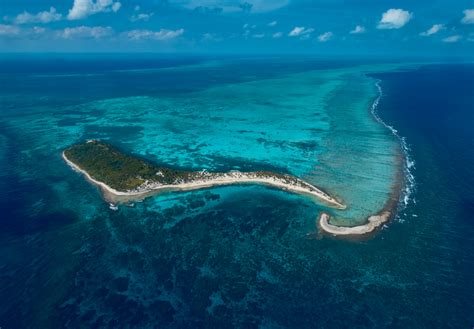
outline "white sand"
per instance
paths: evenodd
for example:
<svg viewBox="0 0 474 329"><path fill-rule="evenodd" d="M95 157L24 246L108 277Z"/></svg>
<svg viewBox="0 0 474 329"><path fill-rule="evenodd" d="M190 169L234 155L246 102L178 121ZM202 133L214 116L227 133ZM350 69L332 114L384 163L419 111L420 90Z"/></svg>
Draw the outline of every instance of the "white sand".
<svg viewBox="0 0 474 329"><path fill-rule="evenodd" d="M186 191L207 188L211 187L238 184L260 184L269 186L295 193L309 195L314 197L332 207L340 209L346 209L345 205L325 193L314 186L303 181L299 181L303 186L291 184L273 177L255 177L253 173L249 173L237 172L225 174L217 177L213 177L203 180L196 180L191 182L169 185L152 185L147 188L136 191L130 191L124 192L114 189L102 182L98 181L93 178L84 170L69 160L63 151L62 157L74 170L84 174L87 179L94 184L100 187L106 199L111 202L126 202L141 199L151 195L166 191Z"/></svg>
<svg viewBox="0 0 474 329"><path fill-rule="evenodd" d="M63 152L62 156L66 163L76 171L83 174L89 181L99 187L108 201L113 202L126 202L143 199L148 196L168 191L186 191L226 185L241 184L261 184L281 189L290 192L312 196L332 207L339 209L346 209L345 205L309 183L299 180L300 185L290 184L288 182L271 177L255 177L253 173L249 173L237 172L225 174L221 176L208 178L185 183L169 185L147 185L148 188L132 191L122 192L112 188L104 183L96 180L90 176L87 172L69 160ZM318 223L322 231L337 236L352 236L365 235L373 232L390 219L390 211L384 211L377 215L370 216L366 224L350 227L340 226L334 225L329 223L330 216L324 212L319 216Z"/></svg>
<svg viewBox="0 0 474 329"><path fill-rule="evenodd" d="M363 235L367 234L372 233L378 228L385 223L390 219L390 211L384 211L378 215L374 215L369 217L367 223L365 224L352 227L338 226L329 223L330 216L326 213L322 213L319 217L319 227L325 232L334 235Z"/></svg>

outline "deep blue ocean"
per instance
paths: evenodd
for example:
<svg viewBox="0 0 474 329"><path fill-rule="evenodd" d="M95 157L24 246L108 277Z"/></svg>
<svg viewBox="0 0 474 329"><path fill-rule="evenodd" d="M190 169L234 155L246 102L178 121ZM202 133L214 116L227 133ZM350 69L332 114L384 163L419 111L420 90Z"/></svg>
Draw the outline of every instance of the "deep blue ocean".
<svg viewBox="0 0 474 329"><path fill-rule="evenodd" d="M0 58L0 328L469 328L474 327L474 64L420 64L325 61L303 58L227 58L102 55L24 55ZM237 186L162 195L113 212L97 190L61 161L60 152L69 145L90 138L102 139L161 164L191 169L240 170L267 169L299 175L347 201L349 210L331 213L343 224L356 224L382 208L394 187L403 188L396 217L387 226L369 239L343 240L320 235L314 219L326 207L302 197L259 186ZM379 95L377 82L382 92L375 112L398 136L374 119L370 110ZM404 178L400 179L396 170L403 170Z"/></svg>

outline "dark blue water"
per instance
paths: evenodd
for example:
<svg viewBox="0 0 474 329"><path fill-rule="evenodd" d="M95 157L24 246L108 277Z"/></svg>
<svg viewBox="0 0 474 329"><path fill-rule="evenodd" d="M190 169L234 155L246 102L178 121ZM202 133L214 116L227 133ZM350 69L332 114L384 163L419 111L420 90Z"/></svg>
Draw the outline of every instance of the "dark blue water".
<svg viewBox="0 0 474 329"><path fill-rule="evenodd" d="M417 312L410 317L419 320L426 316L424 322L413 322L422 327L470 327L474 321L474 282L473 278L474 258L472 251L474 247L474 126L474 65L432 65L424 66L414 71L378 74L374 77L383 80L381 84L384 94L381 104L380 113L384 120L396 128L401 136L405 136L410 146L410 155L416 163L413 173L415 177L416 185L415 201L399 215L403 222L402 227L410 231L405 238L400 237L399 249L409 252L405 257L413 257L418 263L413 275L417 277L414 283L419 291L410 301L419 299L420 303L413 305Z"/></svg>
<svg viewBox="0 0 474 329"><path fill-rule="evenodd" d="M199 72L189 77L169 74L143 76L143 72L130 72L130 80L118 79L109 68L106 74L90 66L65 72L79 75L61 84L63 77L52 76L48 84L38 86L33 75L59 73L40 69L5 70L2 75L0 181L0 327L5 328L217 328L226 327L249 328L468 328L474 326L473 234L474 188L474 139L472 127L474 120L474 65L431 65L408 71L377 74L383 93L378 110L380 116L406 138L415 167L413 171L416 183L413 200L387 228L370 240L354 242L328 238L307 240L306 233L315 231L315 215L319 208L307 199L259 187L232 187L165 196L138 204L134 208L122 207L116 212L110 211L93 187L69 170L56 155L69 140L76 123L105 115L103 109L92 107L86 116L75 116L74 108L69 109L68 135L55 134L51 145L41 145L37 131L46 134L43 127L65 111L62 106L96 99L120 96L180 94L219 84L252 81L290 72L287 64L272 64L270 69L262 68L262 62L255 62L239 74L235 73L240 61L228 66L211 66L205 79ZM182 63L147 63L145 68L201 64L200 59L187 60ZM301 62L294 73L323 66L312 62L305 67ZM128 63L124 65L115 63L114 70L145 67ZM179 80L169 82L170 75ZM137 132L120 132L133 136Z"/></svg>

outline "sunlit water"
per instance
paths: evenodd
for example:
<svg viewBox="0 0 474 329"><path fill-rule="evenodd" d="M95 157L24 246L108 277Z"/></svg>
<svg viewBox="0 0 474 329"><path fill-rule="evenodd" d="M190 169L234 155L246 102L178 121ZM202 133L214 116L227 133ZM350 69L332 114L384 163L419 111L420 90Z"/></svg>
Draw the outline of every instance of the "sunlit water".
<svg viewBox="0 0 474 329"><path fill-rule="evenodd" d="M468 284L466 271L473 257L457 252L455 238L441 241L435 226L428 225L439 212L417 195L430 189L418 183L413 202L401 209L396 221L371 240L360 242L306 238L317 236L316 218L321 210L331 211L339 223L355 225L382 209L399 179L397 173L404 161L402 144L418 170L424 165L411 139L424 144L401 128L404 123L394 113L405 74L415 80L418 70L371 77L367 73L397 70L397 65L362 66L301 60L290 63L283 60L213 60L151 61L141 67L132 60L117 60L106 67L99 61L76 59L63 63L24 60L26 64L16 62L3 68L0 127L0 190L2 212L0 250L0 293L0 327L125 327L225 327L346 327L348 323L356 327L442 327L454 316L453 324L471 325L468 311L472 284ZM268 169L297 175L341 198L350 206L346 211L333 211L306 198L258 186L237 186L157 196L113 212L101 199L97 190L63 163L60 154L65 147L88 138L104 139L131 153L139 154L162 164L190 169L227 170L249 170ZM397 131L398 137L370 113L377 99L376 113ZM448 297L455 302L443 304L446 316L434 311ZM466 244L472 245L472 238L457 236ZM381 99L376 83L380 79ZM430 209L430 216L424 216L424 209ZM456 263L454 253L463 259ZM473 204L468 194L466 204Z"/></svg>

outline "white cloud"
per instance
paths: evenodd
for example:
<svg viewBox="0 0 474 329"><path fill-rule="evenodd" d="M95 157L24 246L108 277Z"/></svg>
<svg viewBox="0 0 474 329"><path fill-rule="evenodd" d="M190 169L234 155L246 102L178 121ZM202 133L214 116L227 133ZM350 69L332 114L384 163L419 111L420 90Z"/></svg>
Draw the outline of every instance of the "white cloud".
<svg viewBox="0 0 474 329"><path fill-rule="evenodd" d="M140 40L145 39L162 41L176 38L180 36L184 33L184 29L170 30L166 29L162 29L158 31L144 30L133 30L125 32L125 34L129 39L134 40Z"/></svg>
<svg viewBox="0 0 474 329"><path fill-rule="evenodd" d="M263 33L260 33L252 35L253 38L258 38L256 39L263 38L265 37L265 34Z"/></svg>
<svg viewBox="0 0 474 329"><path fill-rule="evenodd" d="M62 15L56 11L55 7L50 7L50 10L37 13L38 14L31 14L28 12L24 12L20 14L14 19L14 23L16 24L39 23L47 23L60 20L62 17Z"/></svg>
<svg viewBox="0 0 474 329"><path fill-rule="evenodd" d="M30 28L20 28L19 26L13 25L6 25L0 24L0 36L16 37L25 38L33 37L35 38L45 33L46 29L42 27L34 26Z"/></svg>
<svg viewBox="0 0 474 329"><path fill-rule="evenodd" d="M297 27L299 26L295 27L289 32L288 36L292 37L296 37L301 36L312 33L314 30L313 28Z"/></svg>
<svg viewBox="0 0 474 329"><path fill-rule="evenodd" d="M0 36L3 35L7 35L5 36L12 35L16 35L20 34L21 30L21 29L16 26L10 25L0 24Z"/></svg>
<svg viewBox="0 0 474 329"><path fill-rule="evenodd" d="M442 40L443 42L450 43L454 43L459 41L462 37L459 35L453 35L448 37L447 37Z"/></svg>
<svg viewBox="0 0 474 329"><path fill-rule="evenodd" d="M280 38L284 35L283 34L282 32L277 32L273 34L272 37L276 39L279 38Z"/></svg>
<svg viewBox="0 0 474 329"><path fill-rule="evenodd" d="M117 12L121 7L121 3L119 2L115 2L114 4L113 2L112 8L111 6L113 12Z"/></svg>
<svg viewBox="0 0 474 329"><path fill-rule="evenodd" d="M137 4L134 8L135 11L140 11L140 6L138 5Z"/></svg>
<svg viewBox="0 0 474 329"><path fill-rule="evenodd" d="M333 35L333 33L331 32L326 32L318 36L318 41L321 42L326 42L332 39Z"/></svg>
<svg viewBox="0 0 474 329"><path fill-rule="evenodd" d="M446 28L445 27L443 24L436 24L431 27L431 28L424 32L420 33L421 36L430 36L437 33L442 30Z"/></svg>
<svg viewBox="0 0 474 329"><path fill-rule="evenodd" d="M355 28L348 33L352 34L361 34L366 32L366 30L364 26L358 25L357 25Z"/></svg>
<svg viewBox="0 0 474 329"><path fill-rule="evenodd" d="M405 25L413 18L413 14L407 11L400 9L390 9L383 13L382 17L377 27L379 29L399 29Z"/></svg>
<svg viewBox="0 0 474 329"><path fill-rule="evenodd" d="M99 39L109 35L113 34L113 30L111 27L93 26L95 27L83 26L78 26L80 27L66 28L59 33L59 36L65 39L80 38L90 38Z"/></svg>
<svg viewBox="0 0 474 329"><path fill-rule="evenodd" d="M94 0L74 0L73 7L69 10L68 17L69 20L75 20L82 19L94 14L102 12L117 12L121 6L121 2L113 2L113 0L96 0L94 3Z"/></svg>
<svg viewBox="0 0 474 329"><path fill-rule="evenodd" d="M140 13L136 15L132 15L130 19L132 22L141 21L149 21L149 19L155 14L153 13L148 14L144 13Z"/></svg>
<svg viewBox="0 0 474 329"><path fill-rule="evenodd" d="M277 25L277 21L273 21L267 24L269 27L273 27Z"/></svg>
<svg viewBox="0 0 474 329"><path fill-rule="evenodd" d="M474 9L467 9L463 11L464 15L464 16L461 21L464 24L474 24Z"/></svg>

